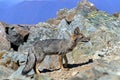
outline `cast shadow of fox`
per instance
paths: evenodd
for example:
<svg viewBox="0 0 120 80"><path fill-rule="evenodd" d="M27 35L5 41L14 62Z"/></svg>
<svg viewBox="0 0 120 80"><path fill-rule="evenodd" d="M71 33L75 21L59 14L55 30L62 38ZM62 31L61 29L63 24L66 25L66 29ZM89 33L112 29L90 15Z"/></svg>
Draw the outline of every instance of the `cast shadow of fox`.
<svg viewBox="0 0 120 80"><path fill-rule="evenodd" d="M94 62L92 61L94 60L90 59L86 62L82 63L70 64L67 65L67 68L71 69L74 68L81 66L83 66L89 64ZM61 68L57 69L53 69L53 70L48 69L44 69L41 71L39 72L44 73L51 72L59 70ZM64 65L64 64L63 63L63 65Z"/></svg>

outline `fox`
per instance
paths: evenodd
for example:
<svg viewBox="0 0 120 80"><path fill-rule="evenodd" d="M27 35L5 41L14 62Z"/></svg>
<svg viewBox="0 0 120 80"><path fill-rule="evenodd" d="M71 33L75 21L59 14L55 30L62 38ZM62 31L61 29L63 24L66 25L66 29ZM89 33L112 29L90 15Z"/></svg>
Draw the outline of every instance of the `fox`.
<svg viewBox="0 0 120 80"><path fill-rule="evenodd" d="M37 41L33 43L33 47L28 50L28 54L27 59L25 66L22 71L23 76L24 75L31 71L33 69L35 73L35 74L40 75L40 73L38 69L38 68L40 64L44 59L46 55L58 55L59 57L59 63L60 69L65 70L65 65L67 68L68 62L68 60L66 54L69 52L73 51L73 50L77 45L80 42L88 42L90 39L90 37L87 37L81 33L80 32L79 26L78 28L77 26L74 30L73 34L72 34L70 39L46 39L41 41ZM65 63L63 67L63 61L64 59L64 63Z"/></svg>

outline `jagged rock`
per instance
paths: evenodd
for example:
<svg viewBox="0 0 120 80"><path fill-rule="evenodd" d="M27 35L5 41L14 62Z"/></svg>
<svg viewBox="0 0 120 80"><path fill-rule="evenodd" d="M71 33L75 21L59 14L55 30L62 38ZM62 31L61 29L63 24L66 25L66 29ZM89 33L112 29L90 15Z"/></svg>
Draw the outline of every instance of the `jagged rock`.
<svg viewBox="0 0 120 80"><path fill-rule="evenodd" d="M15 52L11 51L10 53L10 51L8 52L2 56L2 59L0 61L0 65L2 65L8 68L15 70L17 70L19 66L23 65L23 63L24 65L27 59L27 55L19 53L20 52Z"/></svg>
<svg viewBox="0 0 120 80"><path fill-rule="evenodd" d="M60 9L57 13L57 18L60 20L65 19L65 18L67 15L68 9L64 8L66 9Z"/></svg>
<svg viewBox="0 0 120 80"><path fill-rule="evenodd" d="M12 26L10 27L5 28L7 29L6 33L7 32L6 36L7 40L11 43L11 47L15 50L17 51L19 46L22 44L23 44L24 40L24 38L21 34L17 33L16 29Z"/></svg>
<svg viewBox="0 0 120 80"><path fill-rule="evenodd" d="M71 21L73 21L74 17L75 16L77 11L75 10L77 9L71 9L73 10L69 10L67 15L65 19L66 19L66 20L70 25Z"/></svg>
<svg viewBox="0 0 120 80"><path fill-rule="evenodd" d="M4 37L1 35L0 36L0 51L5 50L9 50L11 46L10 47L10 42Z"/></svg>
<svg viewBox="0 0 120 80"><path fill-rule="evenodd" d="M95 64L92 64L94 65L90 68L83 68L83 70L79 72L78 71L78 75L77 73L73 78L74 80L74 77L77 77L81 80L119 80L120 79L119 72L120 69L118 69L119 67L120 66L116 63L119 61L111 62L110 64L106 62L105 62L102 60L98 61L97 60ZM72 80L72 78L69 79ZM116 66L111 66L114 65Z"/></svg>
<svg viewBox="0 0 120 80"><path fill-rule="evenodd" d="M107 75L104 76L99 78L98 80L120 80L120 76Z"/></svg>
<svg viewBox="0 0 120 80"><path fill-rule="evenodd" d="M120 67L119 69L120 66L119 65L120 61L118 60L113 61L109 62L108 62L104 60L97 60L95 68L97 71L111 75L113 75L120 76L119 72L120 74Z"/></svg>
<svg viewBox="0 0 120 80"><path fill-rule="evenodd" d="M46 76L40 75L41 76L35 75L34 80L53 80L53 79Z"/></svg>
<svg viewBox="0 0 120 80"><path fill-rule="evenodd" d="M83 1L79 2L76 8L77 12L77 14L80 14L86 17L88 14L89 13L93 11L97 11L97 8L94 6L95 5L87 0L81 0Z"/></svg>
<svg viewBox="0 0 120 80"><path fill-rule="evenodd" d="M10 48L10 44L8 40L6 38L6 32L5 27L9 26L5 23L1 22L0 23L0 51L3 50L9 50Z"/></svg>
<svg viewBox="0 0 120 80"><path fill-rule="evenodd" d="M1 80L5 80L9 78L8 77L14 72L12 69L7 68L3 66L0 66L0 78Z"/></svg>
<svg viewBox="0 0 120 80"><path fill-rule="evenodd" d="M57 39L70 39L70 32L71 30L70 29L68 30L69 27L68 27L68 24L65 19L61 20L60 24L57 26L57 33L55 34L57 36ZM70 30L70 31L69 31Z"/></svg>
<svg viewBox="0 0 120 80"><path fill-rule="evenodd" d="M12 27L14 27L16 32L24 37L29 34L28 28L27 30L24 26L20 25L12 25Z"/></svg>
<svg viewBox="0 0 120 80"><path fill-rule="evenodd" d="M0 59L2 59L2 56L8 52L4 50L3 49L0 53Z"/></svg>
<svg viewBox="0 0 120 80"><path fill-rule="evenodd" d="M78 77L74 77L66 80L84 80Z"/></svg>
<svg viewBox="0 0 120 80"><path fill-rule="evenodd" d="M44 23L40 23L38 24L34 27L31 27L30 29L30 33L28 38L28 42L33 42L39 40L49 39L54 37L54 34L55 28L50 25L51 24Z"/></svg>
<svg viewBox="0 0 120 80"><path fill-rule="evenodd" d="M120 19L120 13L114 13L113 16L114 16L119 19Z"/></svg>
<svg viewBox="0 0 120 80"><path fill-rule="evenodd" d="M21 76L22 69L23 71L24 66L20 66L17 70L8 77L8 79L13 80L31 80L31 79L26 77L22 75Z"/></svg>
<svg viewBox="0 0 120 80"><path fill-rule="evenodd" d="M60 22L61 20L54 18L50 19L45 22L48 23L54 26L57 26Z"/></svg>
<svg viewBox="0 0 120 80"><path fill-rule="evenodd" d="M17 70L19 66L19 64L13 61L12 60L10 57L7 57L4 61L3 58L0 62L0 65L2 65L8 68L15 70Z"/></svg>
<svg viewBox="0 0 120 80"><path fill-rule="evenodd" d="M65 19L69 25L71 22L71 20L72 22L76 13L76 9L70 9L72 10L64 9L60 9L57 13L57 19L60 20Z"/></svg>
<svg viewBox="0 0 120 80"><path fill-rule="evenodd" d="M6 30L5 29L8 25L6 23L0 22L0 35L5 38L6 38L6 31L5 33Z"/></svg>

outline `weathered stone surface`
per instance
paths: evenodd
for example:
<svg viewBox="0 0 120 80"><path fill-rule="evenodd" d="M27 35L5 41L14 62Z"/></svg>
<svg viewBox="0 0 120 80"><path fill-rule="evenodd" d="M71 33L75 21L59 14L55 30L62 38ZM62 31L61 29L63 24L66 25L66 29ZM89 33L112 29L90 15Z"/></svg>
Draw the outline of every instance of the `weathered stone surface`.
<svg viewBox="0 0 120 80"><path fill-rule="evenodd" d="M21 34L17 33L16 29L12 26L8 27L7 26L7 31L6 36L7 40L11 43L11 48L12 48L17 51L19 46L24 43L24 38Z"/></svg>
<svg viewBox="0 0 120 80"><path fill-rule="evenodd" d="M41 76L35 75L34 78L34 80L53 80L53 79L46 76L40 75Z"/></svg>
<svg viewBox="0 0 120 80"><path fill-rule="evenodd" d="M39 40L49 39L54 37L54 30L55 32L54 26L53 28L50 24L46 23L41 23L37 24L35 27L31 27L30 29L30 33L28 38L28 42L33 42Z"/></svg>
<svg viewBox="0 0 120 80"><path fill-rule="evenodd" d="M69 11L65 19L66 19L67 22L69 22L73 21L74 17L75 16L77 11L74 9L70 10Z"/></svg>
<svg viewBox="0 0 120 80"><path fill-rule="evenodd" d="M57 26L60 22L61 20L54 18L47 20L46 22L54 26Z"/></svg>
<svg viewBox="0 0 120 80"><path fill-rule="evenodd" d="M8 52L2 56L2 57L0 61L0 65L2 65L8 68L15 70L17 70L19 66L23 65L23 63L24 65L27 59L27 55L19 53L20 52L15 52L11 51L10 53L10 51Z"/></svg>
<svg viewBox="0 0 120 80"><path fill-rule="evenodd" d="M3 50L9 50L10 48L10 43L6 38L6 30L5 29L8 25L6 23L0 22L0 51Z"/></svg>
<svg viewBox="0 0 120 80"><path fill-rule="evenodd" d="M0 22L0 35L5 38L6 38L6 34L5 29L8 25L6 23Z"/></svg>
<svg viewBox="0 0 120 80"><path fill-rule="evenodd" d="M0 78L1 80L8 79L8 78L14 71L11 69L7 68L3 66L0 66Z"/></svg>
<svg viewBox="0 0 120 80"><path fill-rule="evenodd" d="M12 25L15 29L15 31L24 37L29 34L29 33L28 29L25 28L23 24L23 26L21 25Z"/></svg>
<svg viewBox="0 0 120 80"><path fill-rule="evenodd" d="M97 11L97 8L94 6L95 5L87 0L81 0L83 1L79 2L76 8L77 12L77 14L80 14L86 17L88 14L89 13L93 11Z"/></svg>
<svg viewBox="0 0 120 80"><path fill-rule="evenodd" d="M11 46L10 47L10 43L6 38L1 35L0 36L0 51L3 50L9 50Z"/></svg>
<svg viewBox="0 0 120 80"><path fill-rule="evenodd" d="M118 13L114 13L113 16L114 16L119 19L120 19L120 13L116 12Z"/></svg>
<svg viewBox="0 0 120 80"><path fill-rule="evenodd" d="M60 9L57 13L57 18L60 20L64 19L67 15L67 13L68 9L64 8L66 9Z"/></svg>
<svg viewBox="0 0 120 80"><path fill-rule="evenodd" d="M19 70L17 70L12 74L8 77L8 79L13 80L31 80L31 79L26 77L22 75L21 74L22 71L24 67L25 66L21 66L17 69Z"/></svg>

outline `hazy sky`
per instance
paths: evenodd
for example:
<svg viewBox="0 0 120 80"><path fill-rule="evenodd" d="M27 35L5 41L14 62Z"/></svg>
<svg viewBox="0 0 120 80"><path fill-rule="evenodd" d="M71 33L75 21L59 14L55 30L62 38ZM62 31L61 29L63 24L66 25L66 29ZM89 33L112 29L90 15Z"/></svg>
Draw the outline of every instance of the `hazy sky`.
<svg viewBox="0 0 120 80"><path fill-rule="evenodd" d="M72 8L76 6L78 1L81 1L79 0L0 0L0 21L6 22L12 24L35 24L41 21L44 21L50 18L52 18L56 16L56 11L62 8ZM120 0L88 0L91 2L100 10L105 11L111 14L116 12L120 12ZM31 2L30 4L28 3L24 3L24 1L41 1L39 2L37 3ZM42 1L45 1L46 3L41 2Z"/></svg>

